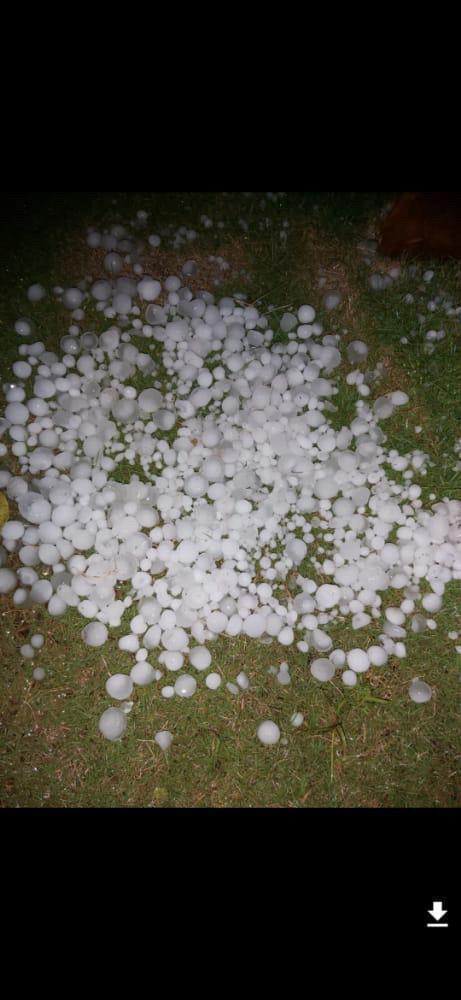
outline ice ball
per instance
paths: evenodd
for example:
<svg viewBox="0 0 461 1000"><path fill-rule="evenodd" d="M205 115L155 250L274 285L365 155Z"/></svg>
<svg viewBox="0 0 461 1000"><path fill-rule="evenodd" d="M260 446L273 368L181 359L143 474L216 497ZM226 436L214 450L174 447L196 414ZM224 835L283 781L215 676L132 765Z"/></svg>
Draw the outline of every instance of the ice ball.
<svg viewBox="0 0 461 1000"><path fill-rule="evenodd" d="M119 741L124 734L127 727L127 717L125 713L118 709L114 708L109 708L102 713L99 722L99 729L104 737L111 741Z"/></svg>

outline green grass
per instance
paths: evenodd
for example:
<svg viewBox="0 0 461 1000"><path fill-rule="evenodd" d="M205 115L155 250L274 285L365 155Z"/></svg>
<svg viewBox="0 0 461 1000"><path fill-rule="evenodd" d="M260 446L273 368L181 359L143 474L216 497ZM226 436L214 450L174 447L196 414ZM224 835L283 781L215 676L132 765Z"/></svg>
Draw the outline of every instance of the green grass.
<svg viewBox="0 0 461 1000"><path fill-rule="evenodd" d="M210 693L199 674L195 698L163 700L159 690L164 682L135 690L125 738L116 745L103 740L97 729L99 716L109 703L103 686L110 673L130 670L133 657L118 650L117 639L126 629L114 630L104 649L89 650L79 638L85 620L73 612L53 621L40 607L27 611L12 608L9 598L1 598L1 658L0 801L3 806L129 806L452 807L460 804L458 775L460 658L446 632L461 628L459 583L448 588L435 632L408 633L406 659L391 658L385 668L370 670L353 689L345 689L338 677L326 685L317 683L309 672L309 658L296 650L242 639L213 642L213 668L231 682L243 668L250 678L250 690L234 697L224 687ZM2 338L2 382L16 354L15 318L33 313L39 338L53 350L66 330L65 311L50 299L29 308L24 291L35 280L49 287L82 279L81 237L87 224L127 223L141 207L152 212L148 231L160 232L185 224L198 230L201 213L224 221L225 229L200 230L200 239L179 249L178 261L238 239L249 263L250 277L244 282L224 272L220 295L240 290L262 310L313 303L328 332L339 332L345 341L362 338L371 346L368 367L385 358L386 377L372 388L372 399L396 387L409 391L410 404L381 425L387 436L386 445L404 453L419 447L430 454L432 465L420 480L424 497L460 497L461 473L454 473L453 443L461 436L459 319L434 314L423 329L444 327L447 334L428 357L416 317L431 294L420 278L426 264L413 277L404 264L402 278L382 294L369 290L369 270L355 246L390 195L293 194L276 204L233 194L94 194L62 196L40 203L29 195L19 204L4 249L0 281L0 331ZM327 631L342 649L371 644L382 629L375 623L357 632L340 619ZM45 665L47 676L41 684L31 682L32 667L17 652L33 631L44 631L47 644L33 663ZM443 289L461 305L458 264L435 264L434 289ZM355 411L355 390L343 385L333 400L335 427L349 422ZM285 742L265 749L255 738L256 727L264 717L278 722ZM328 275L327 287L341 286L344 301L331 315L324 312L318 280L320 269ZM418 674L434 687L433 701L420 707L408 700L408 683ZM287 659L293 684L283 688L267 669ZM164 755L152 740L159 729L169 729L175 736L170 752ZM116 476L125 482L138 469L121 462ZM304 713L303 727L293 730L289 719L295 710ZM290 221L286 244L278 235L284 219ZM403 304L403 294L412 290L415 304ZM384 607L396 602L398 595L384 594ZM242 216L250 223L247 235L238 224ZM100 329L101 318L95 314L93 329Z"/></svg>

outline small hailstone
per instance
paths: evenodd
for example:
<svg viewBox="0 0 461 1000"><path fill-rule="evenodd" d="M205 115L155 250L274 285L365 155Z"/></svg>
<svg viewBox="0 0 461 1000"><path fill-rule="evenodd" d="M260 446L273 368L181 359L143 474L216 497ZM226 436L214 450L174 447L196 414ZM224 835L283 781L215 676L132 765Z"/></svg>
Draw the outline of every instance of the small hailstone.
<svg viewBox="0 0 461 1000"><path fill-rule="evenodd" d="M231 682L227 682L229 683L226 683L226 687L229 692L234 695L237 695L239 692L239 687Z"/></svg>
<svg viewBox="0 0 461 1000"><path fill-rule="evenodd" d="M279 683L283 686L289 685L291 682L291 677L289 673L288 664L284 661L280 666L279 670L277 674L277 679Z"/></svg>
<svg viewBox="0 0 461 1000"><path fill-rule="evenodd" d="M166 685L168 686L164 686L161 690L161 695L165 698L170 698L174 696L175 694L175 688L170 685Z"/></svg>
<svg viewBox="0 0 461 1000"><path fill-rule="evenodd" d="M372 645L367 649L367 653L370 663L374 666L383 666L387 663L388 655L385 650L381 647L376 645Z"/></svg>
<svg viewBox="0 0 461 1000"><path fill-rule="evenodd" d="M236 680L239 687L243 690L248 689L249 685L249 679L245 672L242 671L237 675Z"/></svg>
<svg viewBox="0 0 461 1000"><path fill-rule="evenodd" d="M280 729L274 722L267 720L260 724L257 731L257 735L261 743L265 745L272 745L277 743L280 738Z"/></svg>
<svg viewBox="0 0 461 1000"><path fill-rule="evenodd" d="M20 653L24 658L28 658L30 659L34 657L35 651L31 644L26 644L20 647Z"/></svg>
<svg viewBox="0 0 461 1000"><path fill-rule="evenodd" d="M426 703L432 698L432 688L425 682L418 678L414 678L409 688L409 696L411 700L417 703Z"/></svg>
<svg viewBox="0 0 461 1000"><path fill-rule="evenodd" d="M301 712L297 712L292 714L291 720L290 720L293 727L297 728L301 726L304 720L304 716Z"/></svg>
<svg viewBox="0 0 461 1000"><path fill-rule="evenodd" d="M451 638L449 639L455 641L458 639L459 635L459 633L454 631L448 633L448 638Z"/></svg>
<svg viewBox="0 0 461 1000"><path fill-rule="evenodd" d="M42 681L45 677L46 673L43 667L36 667L33 671L32 675L34 680L38 681Z"/></svg>
<svg viewBox="0 0 461 1000"><path fill-rule="evenodd" d="M346 686L350 686L352 687L356 685L357 681L357 674L352 670L345 670L341 676L342 681Z"/></svg>
<svg viewBox="0 0 461 1000"><path fill-rule="evenodd" d="M30 286L27 291L27 296L30 302L37 302L41 300L45 297L46 293L45 289L42 285L37 283Z"/></svg>
<svg viewBox="0 0 461 1000"><path fill-rule="evenodd" d="M173 740L173 735L168 731L158 731L154 737L155 741L164 752L168 750Z"/></svg>
<svg viewBox="0 0 461 1000"><path fill-rule="evenodd" d="M220 675L216 672L212 672L206 676L205 682L206 686L211 690L215 690L221 685L222 681Z"/></svg>
<svg viewBox="0 0 461 1000"><path fill-rule="evenodd" d="M30 643L34 649L39 649L43 647L44 643L44 636L38 633L31 636Z"/></svg>
<svg viewBox="0 0 461 1000"><path fill-rule="evenodd" d="M127 718L125 713L118 709L114 708L108 708L101 716L99 722L99 729L104 737L111 741L118 741L123 736L127 726Z"/></svg>

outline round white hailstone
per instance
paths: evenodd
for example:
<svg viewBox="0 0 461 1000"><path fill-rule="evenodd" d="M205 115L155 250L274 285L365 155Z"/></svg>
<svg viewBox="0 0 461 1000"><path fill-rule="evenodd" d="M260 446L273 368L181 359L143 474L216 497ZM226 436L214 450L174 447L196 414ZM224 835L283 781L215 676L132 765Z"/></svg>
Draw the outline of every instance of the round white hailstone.
<svg viewBox="0 0 461 1000"><path fill-rule="evenodd" d="M298 319L301 324L309 324L313 322L316 314L314 309L309 305L304 305L299 308L297 313Z"/></svg>
<svg viewBox="0 0 461 1000"><path fill-rule="evenodd" d="M119 741L124 734L127 727L127 717L125 713L118 709L112 707L104 711L99 720L99 730L104 737L111 741Z"/></svg>
<svg viewBox="0 0 461 1000"><path fill-rule="evenodd" d="M249 685L249 679L245 672L241 671L236 678L238 686L243 690L248 689Z"/></svg>
<svg viewBox="0 0 461 1000"><path fill-rule="evenodd" d="M248 636L252 638L257 638L261 636L265 629L266 621L264 615L256 613L250 615L243 621L243 632Z"/></svg>
<svg viewBox="0 0 461 1000"><path fill-rule="evenodd" d="M210 666L212 659L210 652L205 646L196 646L191 649L189 655L189 659L192 666L200 672Z"/></svg>
<svg viewBox="0 0 461 1000"><path fill-rule="evenodd" d="M325 651L331 648L333 644L331 639L328 635L318 628L314 628L312 635L312 643L315 649L319 651Z"/></svg>
<svg viewBox="0 0 461 1000"><path fill-rule="evenodd" d="M344 665L346 660L346 656L345 652L341 649L334 649L330 654L329 658L336 668Z"/></svg>
<svg viewBox="0 0 461 1000"><path fill-rule="evenodd" d="M42 634L37 633L32 636L30 642L34 649L39 649L43 647L45 640Z"/></svg>
<svg viewBox="0 0 461 1000"><path fill-rule="evenodd" d="M341 598L341 590L337 585L323 584L317 589L315 597L318 607L322 610L326 610L331 608L338 604Z"/></svg>
<svg viewBox="0 0 461 1000"><path fill-rule="evenodd" d="M274 745L280 740L280 729L275 723L269 720L266 720L259 725L257 732L258 739L265 745Z"/></svg>
<svg viewBox="0 0 461 1000"><path fill-rule="evenodd" d="M115 294L112 301L112 307L118 315L125 316L130 312L132 305L132 301L131 296L122 292L118 292L120 293Z"/></svg>
<svg viewBox="0 0 461 1000"><path fill-rule="evenodd" d="M215 634L220 634L225 630L228 624L228 617L220 611L213 611L206 617L206 624L209 631Z"/></svg>
<svg viewBox="0 0 461 1000"><path fill-rule="evenodd" d="M208 482L204 477L197 474L193 474L186 479L184 483L184 492L189 496L193 498L201 498L207 493L208 487Z"/></svg>
<svg viewBox="0 0 461 1000"><path fill-rule="evenodd" d="M169 670L173 672L181 669L184 663L184 656L181 652L174 650L169 650L159 655L159 662L163 664Z"/></svg>
<svg viewBox="0 0 461 1000"><path fill-rule="evenodd" d="M318 658L313 660L310 667L310 673L318 680L324 682L331 680L335 673L335 666L328 658Z"/></svg>
<svg viewBox="0 0 461 1000"><path fill-rule="evenodd" d="M403 612L398 608L394 607L390 607L386 609L385 614L386 619L392 624L402 626L405 621L405 616Z"/></svg>
<svg viewBox="0 0 461 1000"><path fill-rule="evenodd" d="M108 635L108 631L106 626L99 622L90 622L82 631L82 637L84 642L91 647L100 647L107 641Z"/></svg>
<svg viewBox="0 0 461 1000"><path fill-rule="evenodd" d="M291 720L290 720L293 727L297 728L301 726L304 720L304 716L301 712L297 712L292 715Z"/></svg>
<svg viewBox="0 0 461 1000"><path fill-rule="evenodd" d="M163 632L162 639L162 644L166 650L174 652L180 652L186 650L188 643L188 638L184 629L175 626L174 628L168 629Z"/></svg>
<svg viewBox="0 0 461 1000"><path fill-rule="evenodd" d="M161 690L161 695L165 698L169 698L174 697L175 693L175 689L174 687L170 685L165 685Z"/></svg>
<svg viewBox="0 0 461 1000"><path fill-rule="evenodd" d="M369 669L370 661L367 652L358 648L354 648L347 653L347 662L352 671L359 672L365 672Z"/></svg>
<svg viewBox="0 0 461 1000"><path fill-rule="evenodd" d="M39 580L33 584L30 593L30 598L32 602L42 604L48 603L52 596L53 592L52 585L49 580Z"/></svg>
<svg viewBox="0 0 461 1000"><path fill-rule="evenodd" d="M42 681L45 677L46 673L43 667L36 667L33 671L32 675L34 680L38 681Z"/></svg>
<svg viewBox="0 0 461 1000"><path fill-rule="evenodd" d="M293 629L289 626L284 626L280 631L278 635L278 640L282 645L287 646L292 644L294 640L294 634Z"/></svg>
<svg viewBox="0 0 461 1000"><path fill-rule="evenodd" d="M78 309L81 305L84 299L84 295L78 288L72 287L67 289L66 290L62 298L62 302L65 307L70 310Z"/></svg>
<svg viewBox="0 0 461 1000"><path fill-rule="evenodd" d="M17 586L18 580L16 573L11 570L3 567L0 571L0 594L5 594L10 592Z"/></svg>
<svg viewBox="0 0 461 1000"><path fill-rule="evenodd" d="M144 277L137 285L137 289L140 296L144 301L150 302L155 300L159 295L161 291L161 285L158 281L148 277Z"/></svg>
<svg viewBox="0 0 461 1000"><path fill-rule="evenodd" d="M145 660L136 663L130 671L130 677L135 684L139 686L146 686L154 681L155 677L155 669Z"/></svg>
<svg viewBox="0 0 461 1000"><path fill-rule="evenodd" d="M422 600L422 604L425 610L432 612L437 612L441 609L442 605L442 598L438 595L434 593L430 593L425 595Z"/></svg>
<svg viewBox="0 0 461 1000"><path fill-rule="evenodd" d="M190 540L182 540L176 550L176 558L182 563L189 566L197 560L199 549Z"/></svg>
<svg viewBox="0 0 461 1000"><path fill-rule="evenodd" d="M67 609L67 605L63 599L59 595L55 594L51 598L47 606L47 610L50 615L54 617L64 615Z"/></svg>
<svg viewBox="0 0 461 1000"><path fill-rule="evenodd" d="M226 683L226 688L229 692L230 693L235 696L235 695L239 694L239 687L231 682Z"/></svg>
<svg viewBox="0 0 461 1000"><path fill-rule="evenodd" d="M43 299L46 295L46 290L42 285L37 283L30 286L27 291L27 296L30 302L37 302Z"/></svg>
<svg viewBox="0 0 461 1000"><path fill-rule="evenodd" d="M222 680L219 674L215 672L212 672L206 677L205 682L206 686L211 690L215 690L222 684Z"/></svg>
<svg viewBox="0 0 461 1000"><path fill-rule="evenodd" d="M299 565L305 557L307 552L307 546L305 542L298 538L294 538L289 541L286 547L286 555L295 565Z"/></svg>
<svg viewBox="0 0 461 1000"><path fill-rule="evenodd" d="M21 336L30 336L32 332L32 325L30 321L24 318L19 318L15 323L14 328L16 333Z"/></svg>
<svg viewBox="0 0 461 1000"><path fill-rule="evenodd" d="M4 412L5 419L14 425L23 425L27 423L30 415L28 408L20 402L12 402L7 405Z"/></svg>
<svg viewBox="0 0 461 1000"><path fill-rule="evenodd" d="M131 695L133 688L133 682L132 677L124 674L118 673L111 676L107 681L105 686L108 694L111 697L118 700L123 700L127 698Z"/></svg>
<svg viewBox="0 0 461 1000"><path fill-rule="evenodd" d="M391 393L391 401L394 406L398 406L405 405L409 402L409 397L405 392L401 391L395 391Z"/></svg>
<svg viewBox="0 0 461 1000"><path fill-rule="evenodd" d="M368 647L367 654L371 665L376 666L383 666L387 663L388 655L382 647L375 645Z"/></svg>
<svg viewBox="0 0 461 1000"><path fill-rule="evenodd" d="M357 674L352 670L347 670L342 673L342 681L346 686L350 686L352 687L356 685L357 681Z"/></svg>
<svg viewBox="0 0 461 1000"><path fill-rule="evenodd" d="M122 258L118 253L114 252L109 252L104 259L104 267L107 272L111 274L118 274L123 268L123 262Z"/></svg>
<svg viewBox="0 0 461 1000"><path fill-rule="evenodd" d="M414 678L409 688L409 696L412 701L419 704L429 702L432 696L432 689L426 682L422 681L418 678Z"/></svg>
<svg viewBox="0 0 461 1000"><path fill-rule="evenodd" d="M183 674L176 681L174 688L175 693L179 695L180 697L189 698L193 696L197 687L197 682L191 675Z"/></svg>
<svg viewBox="0 0 461 1000"><path fill-rule="evenodd" d="M280 328L282 332L287 333L294 329L297 324L297 318L294 314L290 313L284 313L281 318L280 323Z"/></svg>
<svg viewBox="0 0 461 1000"><path fill-rule="evenodd" d="M160 731L154 737L155 741L164 752L168 750L173 740L173 735L168 731Z"/></svg>
<svg viewBox="0 0 461 1000"><path fill-rule="evenodd" d="M97 280L93 285L91 289L91 293L94 299L98 301L107 301L110 297L112 293L112 287L109 281L103 280Z"/></svg>
<svg viewBox="0 0 461 1000"><path fill-rule="evenodd" d="M33 658L35 654L35 650L33 648L30 644L24 644L20 649L20 653L24 658L28 658L32 659Z"/></svg>

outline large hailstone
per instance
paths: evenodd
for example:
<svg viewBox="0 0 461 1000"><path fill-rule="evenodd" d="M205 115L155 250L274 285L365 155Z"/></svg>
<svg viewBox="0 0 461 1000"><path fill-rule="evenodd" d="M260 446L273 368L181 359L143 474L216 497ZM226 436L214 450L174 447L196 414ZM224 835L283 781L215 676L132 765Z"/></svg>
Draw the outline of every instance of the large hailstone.
<svg viewBox="0 0 461 1000"><path fill-rule="evenodd" d="M90 622L82 631L82 638L87 645L93 647L100 647L107 641L108 635L108 631L106 626L99 622Z"/></svg>
<svg viewBox="0 0 461 1000"><path fill-rule="evenodd" d="M127 717L125 713L118 709L114 708L109 708L102 713L99 722L99 729L104 737L111 741L119 741L124 734L127 726Z"/></svg>
<svg viewBox="0 0 461 1000"><path fill-rule="evenodd" d="M341 598L341 590L338 586L330 584L324 584L318 588L315 595L318 607L323 611L331 608L338 604Z"/></svg>
<svg viewBox="0 0 461 1000"><path fill-rule="evenodd" d="M311 674L319 681L324 682L331 680L335 673L335 667L331 660L324 658L318 658L313 660L310 667Z"/></svg>
<svg viewBox="0 0 461 1000"><path fill-rule="evenodd" d="M370 664L370 660L367 652L361 649L355 648L348 652L347 657L347 663L351 670L357 673L368 671Z"/></svg>
<svg viewBox="0 0 461 1000"><path fill-rule="evenodd" d="M203 646L197 646L190 649L189 658L191 665L200 671L204 670L210 666L212 658L208 649Z"/></svg>
<svg viewBox="0 0 461 1000"><path fill-rule="evenodd" d="M161 285L158 281L148 277L144 277L137 285L137 289L140 296L144 301L152 302L158 297L161 291Z"/></svg>
<svg viewBox="0 0 461 1000"><path fill-rule="evenodd" d="M0 571L0 593L5 594L10 592L16 587L18 580L16 573L11 570L3 567Z"/></svg>
<svg viewBox="0 0 461 1000"><path fill-rule="evenodd" d="M105 686L109 696L117 700L124 700L131 695L133 688L133 678L124 674L119 673L111 676L108 679Z"/></svg>
<svg viewBox="0 0 461 1000"><path fill-rule="evenodd" d="M265 745L274 745L280 740L280 730L276 723L269 720L266 720L259 725L257 732L258 739Z"/></svg>
<svg viewBox="0 0 461 1000"><path fill-rule="evenodd" d="M431 700L432 694L432 688L425 682L418 678L414 678L409 688L409 696L412 701L419 704L425 703Z"/></svg>
<svg viewBox="0 0 461 1000"><path fill-rule="evenodd" d="M174 688L175 693L179 695L180 697L189 698L193 696L197 687L197 682L191 675L183 674L176 681Z"/></svg>

